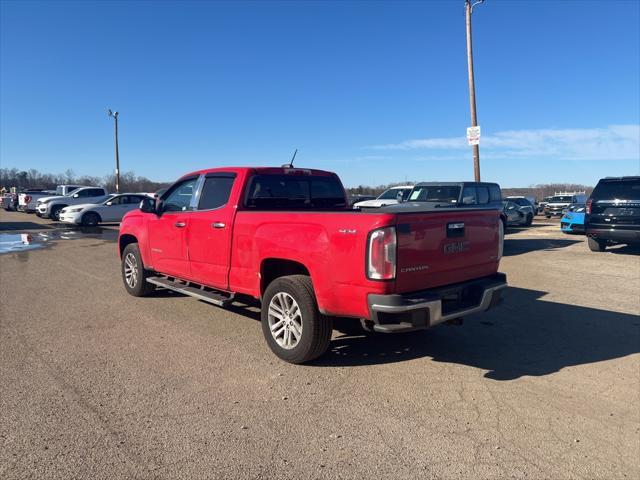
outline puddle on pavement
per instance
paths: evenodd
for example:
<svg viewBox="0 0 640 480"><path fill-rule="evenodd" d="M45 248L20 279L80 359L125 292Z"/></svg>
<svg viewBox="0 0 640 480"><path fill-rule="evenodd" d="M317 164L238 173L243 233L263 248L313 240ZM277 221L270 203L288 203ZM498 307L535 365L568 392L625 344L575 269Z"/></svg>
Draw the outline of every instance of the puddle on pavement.
<svg viewBox="0 0 640 480"><path fill-rule="evenodd" d="M107 241L116 241L118 234L118 230L105 229L98 227L92 228L66 229L60 229L29 233L0 233L0 254L21 252L39 249L52 245L58 241L71 240L83 238L97 239Z"/></svg>

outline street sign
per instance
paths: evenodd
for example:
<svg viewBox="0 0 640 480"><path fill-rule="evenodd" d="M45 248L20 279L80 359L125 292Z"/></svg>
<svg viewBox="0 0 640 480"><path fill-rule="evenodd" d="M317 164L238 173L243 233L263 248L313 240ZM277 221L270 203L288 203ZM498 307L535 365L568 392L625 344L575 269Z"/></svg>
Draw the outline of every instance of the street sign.
<svg viewBox="0 0 640 480"><path fill-rule="evenodd" d="M467 130L467 136L468 144L471 145L479 145L481 133L481 129L479 125L474 127L468 127Z"/></svg>

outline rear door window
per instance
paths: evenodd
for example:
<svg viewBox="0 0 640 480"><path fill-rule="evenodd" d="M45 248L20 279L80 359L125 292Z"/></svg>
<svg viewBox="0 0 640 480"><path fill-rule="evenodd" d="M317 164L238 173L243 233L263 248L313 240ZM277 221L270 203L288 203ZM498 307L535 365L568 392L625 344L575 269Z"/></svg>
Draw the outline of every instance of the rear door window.
<svg viewBox="0 0 640 480"><path fill-rule="evenodd" d="M198 210L208 210L218 208L224 205L228 202L235 177L235 174L216 174L211 176L206 177L202 190L198 206Z"/></svg>

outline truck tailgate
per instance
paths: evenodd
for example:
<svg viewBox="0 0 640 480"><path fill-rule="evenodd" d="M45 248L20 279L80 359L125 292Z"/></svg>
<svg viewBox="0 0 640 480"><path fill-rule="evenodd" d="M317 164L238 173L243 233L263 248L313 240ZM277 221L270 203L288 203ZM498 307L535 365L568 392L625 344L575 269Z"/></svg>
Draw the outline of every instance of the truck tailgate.
<svg viewBox="0 0 640 480"><path fill-rule="evenodd" d="M398 214L396 227L397 235L397 256L396 289L398 293L412 292L465 281L491 275L496 272L499 260L500 213L496 210L465 209L448 209L444 211L424 211Z"/></svg>

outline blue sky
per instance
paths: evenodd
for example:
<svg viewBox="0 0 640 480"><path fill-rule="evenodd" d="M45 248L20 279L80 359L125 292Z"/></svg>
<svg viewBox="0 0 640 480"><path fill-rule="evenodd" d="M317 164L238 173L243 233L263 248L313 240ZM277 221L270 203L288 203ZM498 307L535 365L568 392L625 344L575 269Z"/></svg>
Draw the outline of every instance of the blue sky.
<svg viewBox="0 0 640 480"><path fill-rule="evenodd" d="M105 109L120 110L121 169L167 182L190 170L226 165L280 165L299 147L297 165L337 171L347 186L405 181L469 179L473 176L471 150L463 140L469 120L463 1L395 2L105 2L2 1L0 9L0 162L2 166L60 173L70 167L75 173L101 176L113 172L113 127ZM640 1L488 0L474 11L474 40L482 177L508 187L553 182L595 183L603 175L640 174Z"/></svg>

